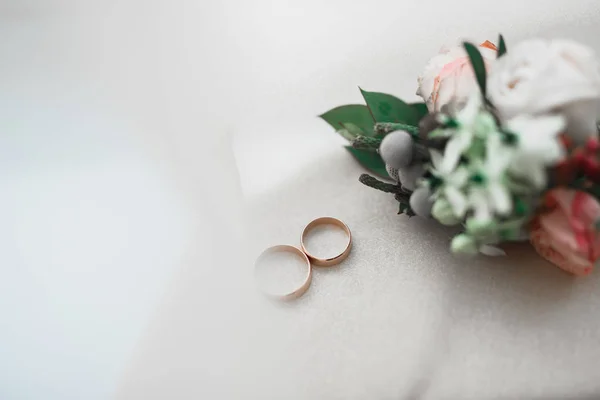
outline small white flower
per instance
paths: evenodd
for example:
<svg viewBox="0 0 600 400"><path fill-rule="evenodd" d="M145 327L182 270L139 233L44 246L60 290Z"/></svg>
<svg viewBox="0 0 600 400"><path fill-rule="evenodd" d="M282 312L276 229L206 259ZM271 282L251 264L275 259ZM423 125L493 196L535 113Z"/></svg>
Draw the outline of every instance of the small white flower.
<svg viewBox="0 0 600 400"><path fill-rule="evenodd" d="M467 234L462 233L454 237L451 243L451 251L454 253L472 255L476 255L478 252L478 248L477 241L472 237Z"/></svg>
<svg viewBox="0 0 600 400"><path fill-rule="evenodd" d="M456 128L446 129L443 134L450 137L450 138L444 150L443 170L448 171L454 169L458 163L461 157L470 147L475 136L476 127L478 120L478 115L481 111L482 101L480 93L474 90L463 109L456 115L455 120L458 126Z"/></svg>
<svg viewBox="0 0 600 400"><path fill-rule="evenodd" d="M450 203L444 197L439 197L434 203L431 211L431 215L439 222L444 225L450 226L460 224L462 220L462 218L457 217Z"/></svg>
<svg viewBox="0 0 600 400"><path fill-rule="evenodd" d="M443 157L438 151L430 150L432 167L431 172L435 177L441 181L440 187L435 190L434 197L436 199L442 197L446 199L451 206L454 213L458 218L462 218L465 214L467 210L467 199L463 190L468 180L469 174L466 168L460 167L454 169L450 169L445 166Z"/></svg>
<svg viewBox="0 0 600 400"><path fill-rule="evenodd" d="M508 144L499 145L495 154L512 153L509 169L510 173L517 177L524 178L530 181L536 188L541 189L546 185L547 177L546 168L557 163L564 157L564 149L559 139L559 135L565 127L565 120L562 116L550 115L535 117L524 115L509 120L505 125L510 134L514 134L516 142L512 145Z"/></svg>
<svg viewBox="0 0 600 400"><path fill-rule="evenodd" d="M500 248L499 247L485 244L479 247L479 252L484 255L486 255L492 257L506 256L507 255L505 251Z"/></svg>
<svg viewBox="0 0 600 400"><path fill-rule="evenodd" d="M479 221L488 221L492 219L495 214L504 215L508 215L512 210L512 201L510 192L505 183L506 172L509 167L512 158L510 153L505 151L498 151L501 143L500 133L497 133L490 136L486 142L486 155L485 159L480 161L476 160L472 166L472 173L471 177L474 182L469 185L468 194L469 208L474 210L474 218Z"/></svg>

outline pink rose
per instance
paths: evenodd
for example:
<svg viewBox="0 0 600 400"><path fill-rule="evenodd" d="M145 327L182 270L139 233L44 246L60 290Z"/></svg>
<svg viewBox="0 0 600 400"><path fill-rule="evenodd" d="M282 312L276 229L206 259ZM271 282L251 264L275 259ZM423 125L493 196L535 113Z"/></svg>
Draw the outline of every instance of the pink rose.
<svg viewBox="0 0 600 400"><path fill-rule="evenodd" d="M595 224L600 218L600 203L592 196L582 191L577 191L569 189L560 188L549 191L545 198L549 211L538 216L534 222L530 239L537 252L549 261L563 269L576 275L586 275L591 273L595 263L600 257L600 236Z"/></svg>
<svg viewBox="0 0 600 400"><path fill-rule="evenodd" d="M455 101L459 103L467 99L469 95L477 86L476 79L466 52L462 46L457 46L450 48L443 48L439 54L430 59L423 72L418 79L418 88L416 94L423 98L428 107L429 111L439 111L443 105ZM497 57L497 51L496 46L487 40L478 47L484 59L488 71L490 65Z"/></svg>

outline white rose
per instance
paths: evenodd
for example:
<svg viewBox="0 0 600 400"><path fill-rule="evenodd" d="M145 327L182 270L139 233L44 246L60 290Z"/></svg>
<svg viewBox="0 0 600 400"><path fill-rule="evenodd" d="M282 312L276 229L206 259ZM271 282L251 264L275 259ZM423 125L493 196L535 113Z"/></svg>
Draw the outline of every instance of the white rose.
<svg viewBox="0 0 600 400"><path fill-rule="evenodd" d="M467 54L462 46L443 47L438 54L431 59L418 79L419 86L416 94L423 98L428 107L429 111L439 111L443 105L454 101L461 102L465 101L473 90L477 89L477 82ZM478 47L488 69L497 56L496 46L487 40Z"/></svg>
<svg viewBox="0 0 600 400"><path fill-rule="evenodd" d="M600 75L597 58L591 49L575 42L564 40L543 40L539 39L526 41L510 48L508 53L495 62L488 78L488 96L503 118L510 119L519 114L540 114L557 112L562 114L567 120L566 132L578 143L583 143L586 138L597 135L596 123L600 96Z"/></svg>

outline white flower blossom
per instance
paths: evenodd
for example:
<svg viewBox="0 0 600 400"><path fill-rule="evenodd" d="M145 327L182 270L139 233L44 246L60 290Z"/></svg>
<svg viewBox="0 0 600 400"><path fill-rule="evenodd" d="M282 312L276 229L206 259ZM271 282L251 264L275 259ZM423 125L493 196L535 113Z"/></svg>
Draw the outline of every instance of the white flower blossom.
<svg viewBox="0 0 600 400"><path fill-rule="evenodd" d="M534 116L522 115L507 121L506 126L508 134L515 135L515 143L499 145L496 154L507 152L511 154L509 168L510 173L515 176L529 180L537 189L543 189L547 181L547 167L554 165L564 157L564 149L558 137L565 127L565 119L559 115Z"/></svg>
<svg viewBox="0 0 600 400"><path fill-rule="evenodd" d="M459 161L461 156L468 150L472 143L475 133L475 126L477 122L477 117L481 110L482 102L480 92L474 92L469 98L465 106L457 114L454 119L458 127L441 130L440 134L450 137L448 142L444 150L443 163L442 169L448 171L455 168Z"/></svg>
<svg viewBox="0 0 600 400"><path fill-rule="evenodd" d="M430 151L432 167L430 171L434 177L440 181L440 186L434 191L434 198L437 199L442 196L446 199L452 208L453 212L458 218L462 218L465 214L467 210L467 198L464 192L464 188L467 183L469 175L468 170L464 167L460 167L453 169L449 169L445 166L443 157L438 151Z"/></svg>
<svg viewBox="0 0 600 400"><path fill-rule="evenodd" d="M469 208L473 210L475 219L482 222L492 220L495 215L508 215L512 210L512 201L510 192L505 183L506 172L508 169L512 158L510 152L498 151L501 142L500 133L490 135L486 142L486 157L482 160L475 160L471 167L471 178L477 178L468 186L468 200Z"/></svg>
<svg viewBox="0 0 600 400"><path fill-rule="evenodd" d="M510 119L524 114L537 115L558 112L567 119L567 133L579 144L583 144L587 138L597 136L596 122L600 114L600 73L598 60L592 49L576 42L565 40L548 40L536 39L522 42L512 47L509 52L494 63L487 81L487 91L490 99L504 119Z"/></svg>

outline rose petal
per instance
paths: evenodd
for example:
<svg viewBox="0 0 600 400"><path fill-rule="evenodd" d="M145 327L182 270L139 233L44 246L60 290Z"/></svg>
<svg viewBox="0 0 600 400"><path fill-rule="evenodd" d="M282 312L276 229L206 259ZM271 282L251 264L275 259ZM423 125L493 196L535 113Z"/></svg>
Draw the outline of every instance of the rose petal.
<svg viewBox="0 0 600 400"><path fill-rule="evenodd" d="M535 39L522 42L511 48L507 54L496 61L488 76L487 86L489 98L504 118L510 118L520 114L541 114L559 111L564 114L564 109L572 103L584 100L600 100L600 73L597 68L598 60L593 51L588 47L572 41ZM585 116L596 117L598 110L593 108L585 112ZM586 120L588 118L570 118L568 113L569 127L573 122ZM573 111L583 112L583 107L576 107ZM596 134L592 130L587 135Z"/></svg>
<svg viewBox="0 0 600 400"><path fill-rule="evenodd" d="M579 251L578 245L569 222L565 213L558 209L550 213L542 216L539 219L540 226L544 229L552 243L561 248L565 252L575 252Z"/></svg>

